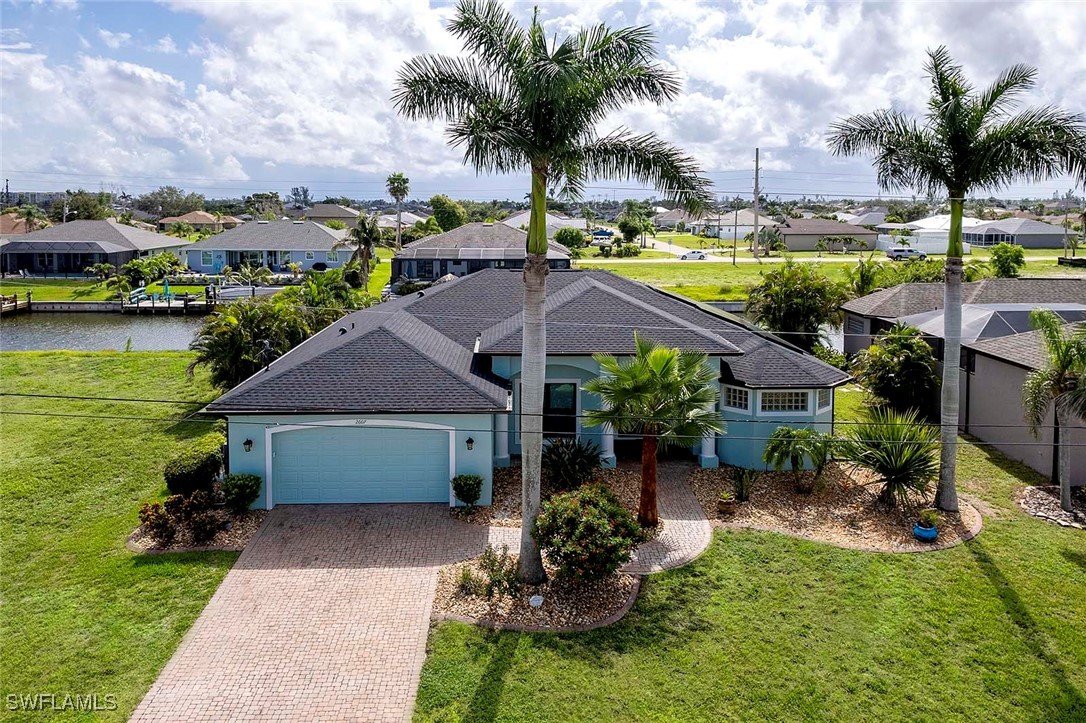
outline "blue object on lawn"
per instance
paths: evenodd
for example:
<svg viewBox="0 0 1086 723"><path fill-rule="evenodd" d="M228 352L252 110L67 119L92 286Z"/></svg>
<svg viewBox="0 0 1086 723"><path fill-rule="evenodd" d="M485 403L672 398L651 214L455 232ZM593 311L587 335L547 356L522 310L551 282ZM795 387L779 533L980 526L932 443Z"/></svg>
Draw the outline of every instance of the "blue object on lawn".
<svg viewBox="0 0 1086 723"><path fill-rule="evenodd" d="M938 535L938 531L937 527L924 527L918 522L913 526L914 535L919 541L931 542L935 541Z"/></svg>

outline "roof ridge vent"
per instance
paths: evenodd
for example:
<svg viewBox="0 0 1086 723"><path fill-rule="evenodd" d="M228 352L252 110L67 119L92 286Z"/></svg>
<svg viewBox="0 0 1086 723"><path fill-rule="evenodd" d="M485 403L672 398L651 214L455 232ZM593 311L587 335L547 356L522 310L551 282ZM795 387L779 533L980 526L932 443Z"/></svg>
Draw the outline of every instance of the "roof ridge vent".
<svg viewBox="0 0 1086 723"><path fill-rule="evenodd" d="M297 225L301 225L305 223L305 221L303 220L297 220L293 221L293 224Z"/></svg>
<svg viewBox="0 0 1086 723"><path fill-rule="evenodd" d="M257 220L257 223L260 224L267 224L270 222L267 220Z"/></svg>

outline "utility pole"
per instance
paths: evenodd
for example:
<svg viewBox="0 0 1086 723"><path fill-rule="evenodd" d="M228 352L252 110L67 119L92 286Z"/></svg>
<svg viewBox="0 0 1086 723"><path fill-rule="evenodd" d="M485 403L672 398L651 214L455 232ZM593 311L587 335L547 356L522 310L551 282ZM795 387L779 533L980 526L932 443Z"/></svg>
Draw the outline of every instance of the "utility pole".
<svg viewBox="0 0 1086 723"><path fill-rule="evenodd" d="M754 194L753 208L754 214L754 222L752 247L755 260L759 260L759 149L755 148Z"/></svg>
<svg viewBox="0 0 1086 723"><path fill-rule="evenodd" d="M10 201L10 197L9 180L5 178L4 195L4 206L7 207L11 205Z"/></svg>
<svg viewBox="0 0 1086 723"><path fill-rule="evenodd" d="M737 216L739 208L738 197L732 202L733 226L733 238L732 261L733 266L737 265L736 257L737 235Z"/></svg>

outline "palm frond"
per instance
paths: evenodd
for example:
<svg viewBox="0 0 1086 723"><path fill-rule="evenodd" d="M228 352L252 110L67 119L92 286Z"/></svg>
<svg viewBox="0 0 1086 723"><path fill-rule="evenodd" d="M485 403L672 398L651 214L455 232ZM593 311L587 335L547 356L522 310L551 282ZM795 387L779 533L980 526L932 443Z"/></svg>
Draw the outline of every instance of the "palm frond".
<svg viewBox="0 0 1086 723"><path fill-rule="evenodd" d="M1032 371L1027 375L1022 390L1022 401L1025 420L1032 434L1036 436L1047 414L1053 399L1058 393L1058 384L1050 370L1041 369Z"/></svg>
<svg viewBox="0 0 1086 723"><path fill-rule="evenodd" d="M1028 109L997 124L988 126L977 140L971 159L970 174L976 186L996 189L1016 179L1031 182L1053 178L1065 172L1074 177L1077 182L1086 182L1086 116L1070 113L1051 106Z"/></svg>
<svg viewBox="0 0 1086 723"><path fill-rule="evenodd" d="M412 120L445 118L456 119L484 105L507 102L507 90L502 81L473 59L436 55L422 55L408 60L399 71L397 84L392 100L398 112Z"/></svg>
<svg viewBox="0 0 1086 723"><path fill-rule="evenodd" d="M837 156L874 155L878 183L883 189L892 191L913 188L927 193L945 189L949 174L942 161L935 139L930 131L920 128L915 121L898 111L890 109L881 109L870 113L853 115L831 125L827 143L832 154Z"/></svg>
<svg viewBox="0 0 1086 723"><path fill-rule="evenodd" d="M493 73L501 74L503 82L510 83L526 62L529 45L528 35L504 5L494 0L461 0L457 6L457 11L447 27L452 34L462 40L465 50Z"/></svg>
<svg viewBox="0 0 1086 723"><path fill-rule="evenodd" d="M1021 94L1034 86L1037 73L1037 68L1023 64L1016 64L1004 70L996 80L977 97L976 107L980 115L988 121L1003 116L1006 108Z"/></svg>

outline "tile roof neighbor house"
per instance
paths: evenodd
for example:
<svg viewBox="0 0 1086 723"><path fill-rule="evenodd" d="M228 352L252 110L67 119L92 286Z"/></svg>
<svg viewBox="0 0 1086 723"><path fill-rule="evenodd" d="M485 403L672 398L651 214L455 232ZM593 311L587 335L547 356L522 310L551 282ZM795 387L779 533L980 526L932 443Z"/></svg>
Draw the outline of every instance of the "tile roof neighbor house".
<svg viewBox="0 0 1086 723"><path fill-rule="evenodd" d="M159 231L166 231L173 223L186 223L198 231L211 231L216 232L235 227L243 221L231 216L220 216L201 210L197 210L178 216L160 218L157 223Z"/></svg>
<svg viewBox="0 0 1086 723"><path fill-rule="evenodd" d="M889 328L898 320L943 308L944 285L940 282L903 284L874 292L843 304L845 337L844 352L850 355L870 346L875 335ZM1037 305L1086 304L1086 278L1027 278L1009 279L991 278L962 284L962 305L1015 305L1032 307Z"/></svg>
<svg viewBox="0 0 1086 723"><path fill-rule="evenodd" d="M959 425L965 433L975 436L1011 458L1022 462L1058 484L1057 440L1053 430L1055 413L1050 409L1036 437L1027 429L1021 397L1021 389L1028 373L1047 364L1047 354L1041 332L1031 331L992 339L985 339L965 344L963 350L965 361L961 372ZM1076 420L1071 426L1069 436L1064 429L1058 442L1071 444L1071 484L1077 486L1086 485L1086 422Z"/></svg>
<svg viewBox="0 0 1086 723"><path fill-rule="evenodd" d="M868 248L875 248L878 235L875 231L851 224L823 219L789 219L775 228L790 251L815 251L819 240L831 236L845 236L866 242ZM852 246L856 245L853 241Z"/></svg>
<svg viewBox="0 0 1086 723"><path fill-rule="evenodd" d="M582 218L572 218L547 212L546 216L547 236L551 239L560 228L575 228L587 232L587 220ZM515 229L527 227L531 211L525 210L512 214L500 222Z"/></svg>
<svg viewBox="0 0 1086 723"><path fill-rule="evenodd" d="M359 211L336 204L326 204L321 203L315 204L311 207L304 210L304 216L305 220L323 224L331 220L337 220L345 223L348 227L352 227L357 223L360 213Z"/></svg>
<svg viewBox="0 0 1086 723"><path fill-rule="evenodd" d="M479 474L485 481L481 504L490 504L492 471L520 453L521 364L523 284L520 272L488 269L345 316L209 405L206 411L227 417L230 472L259 474L265 481L258 507L290 503L380 502L453 502L449 481L455 474ZM833 388L848 381L848 375L736 317L602 270L560 270L550 273L546 303L548 348L543 425L547 437L578 437L598 444L608 467L616 464L615 437L611 430L584 425L585 410L598 408L599 399L583 387L601 371L593 353L632 354L637 331L668 345L703 351L718 376L721 413L727 422L727 434L706 436L693 449L703 467L725 463L761 469L764 441L779 424L830 429L833 413Z"/></svg>
<svg viewBox="0 0 1086 723"><path fill-rule="evenodd" d="M462 276L489 268L523 269L526 251L527 232L501 223L469 223L446 232L426 237L409 244L396 254L392 261L391 277L394 283L401 278L423 281L432 281L447 275ZM550 241L547 256L550 269L568 269L571 265L569 251L564 246Z"/></svg>
<svg viewBox="0 0 1086 723"><path fill-rule="evenodd" d="M658 213L654 218L654 223L657 229L666 230L674 230L681 221L686 228L699 221L699 217L693 215L680 208L667 211L663 213Z"/></svg>
<svg viewBox="0 0 1086 723"><path fill-rule="evenodd" d="M1063 227L1024 218L1009 218L1001 220L981 223L963 231L963 241L979 246L991 246L1004 242L1028 248L1062 248L1065 244L1065 237L1075 235Z"/></svg>
<svg viewBox="0 0 1086 723"><path fill-rule="evenodd" d="M164 252L180 255L182 249L191 245L187 241L122 224L114 219L100 220L78 220L56 225L0 241L0 266L6 273L17 273L22 270L36 274L83 274L86 267L99 263L110 263L117 268L138 257Z"/></svg>
<svg viewBox="0 0 1086 723"><path fill-rule="evenodd" d="M280 220L276 221L253 221L190 244L185 249L189 268L197 272L210 274L219 272L228 266L236 269L239 265L265 266L276 272L286 272L288 263L300 263L303 270L342 267L350 258L352 251L347 248L337 248L337 244L347 235L348 231L331 229L314 221Z"/></svg>

